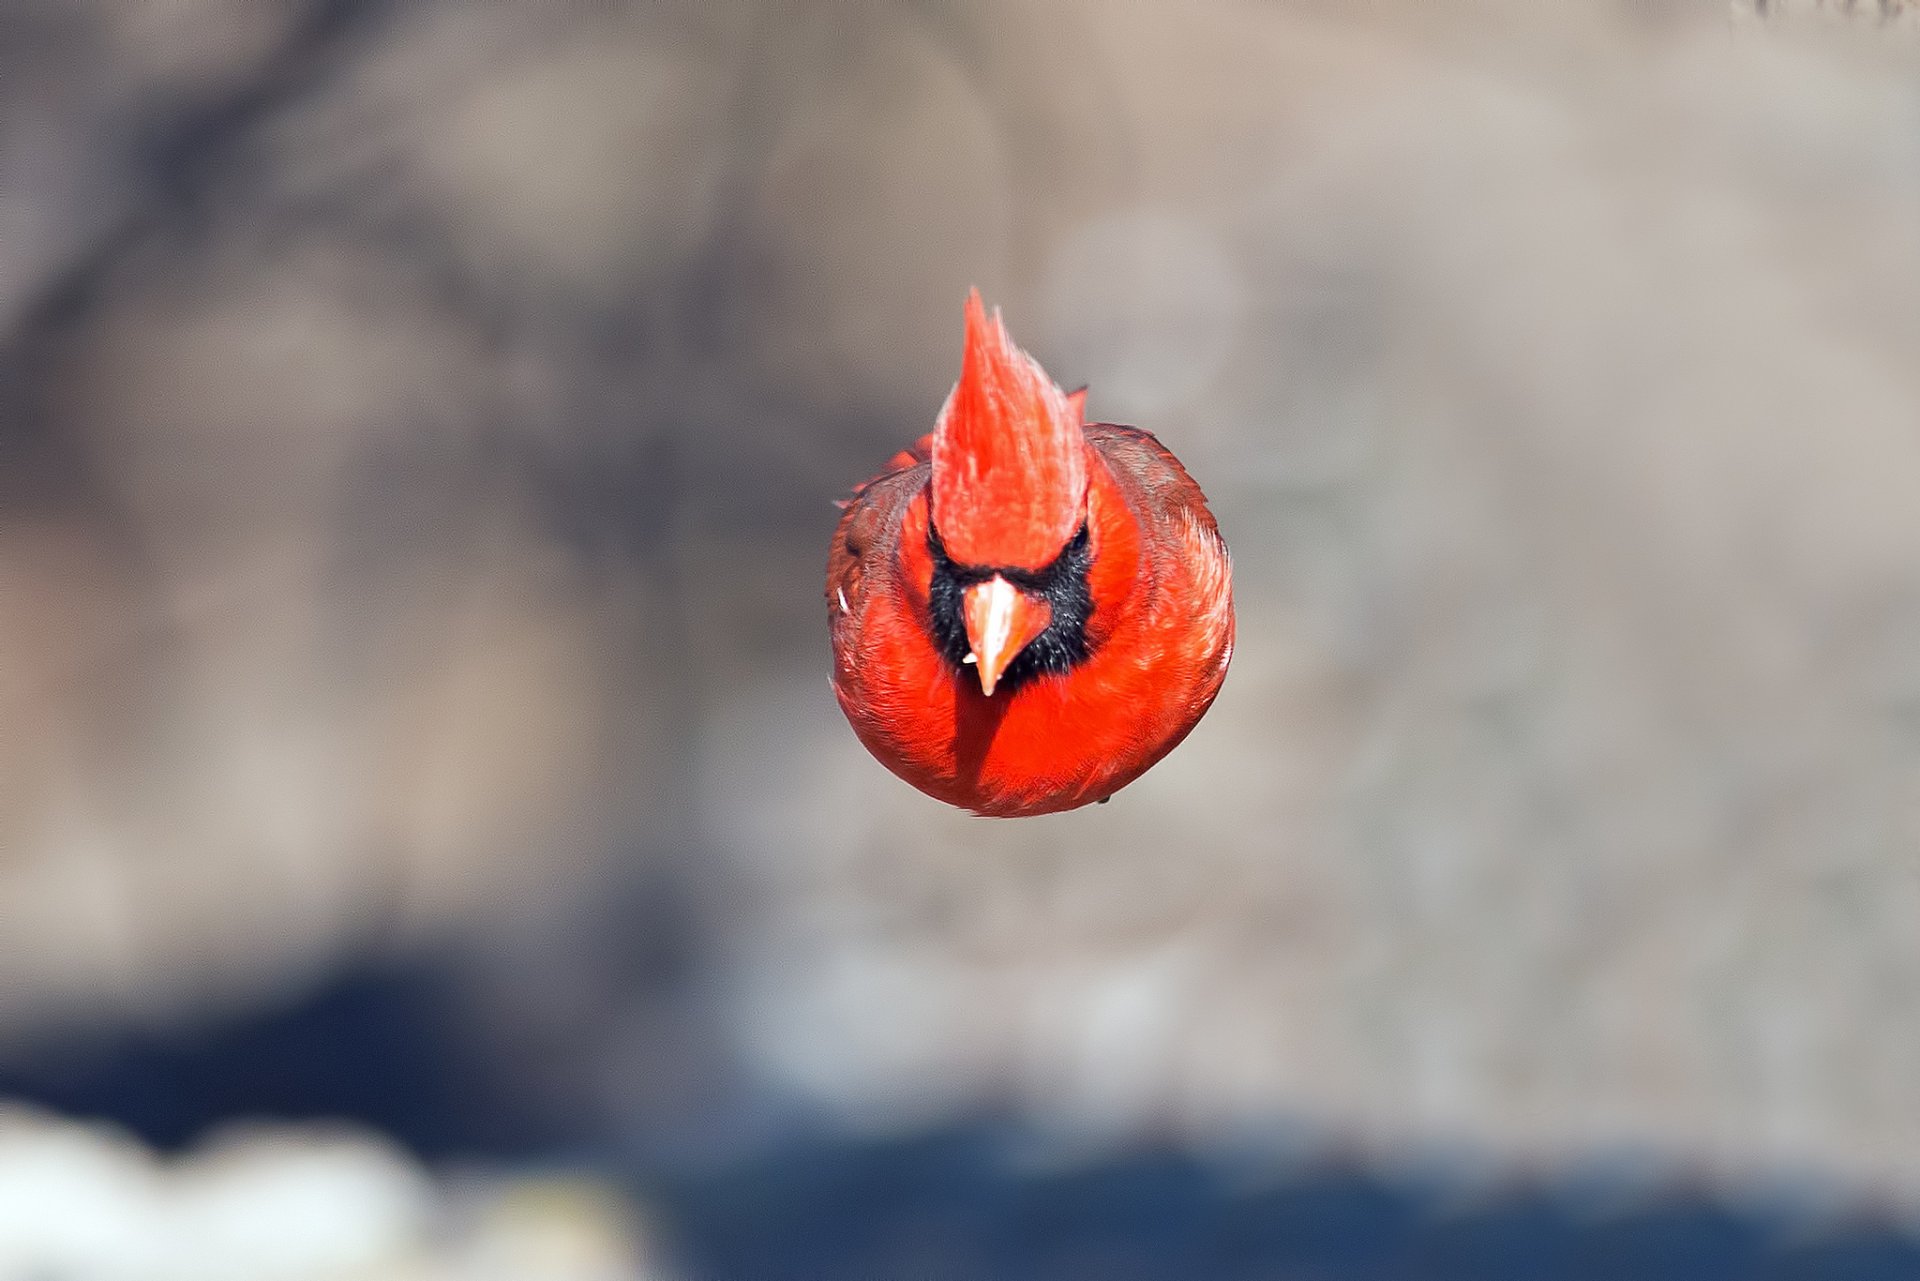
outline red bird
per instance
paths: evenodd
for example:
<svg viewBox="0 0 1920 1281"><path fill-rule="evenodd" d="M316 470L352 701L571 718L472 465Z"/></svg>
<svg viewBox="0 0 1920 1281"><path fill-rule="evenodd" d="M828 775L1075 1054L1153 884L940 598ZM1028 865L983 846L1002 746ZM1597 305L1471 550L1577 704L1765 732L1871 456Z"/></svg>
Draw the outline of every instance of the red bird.
<svg viewBox="0 0 1920 1281"><path fill-rule="evenodd" d="M838 701L861 741L889 769L927 794L982 815L1010 817L1058 812L1108 798L1176 747L1211 705L1227 672L1234 636L1229 555L1198 484L1151 434L1131 427L1083 423L1084 392L1063 393L1033 359L1012 343L997 312L988 320L977 290L968 297L961 374L930 434L892 460L888 470L855 490L831 542L826 589Z"/></svg>

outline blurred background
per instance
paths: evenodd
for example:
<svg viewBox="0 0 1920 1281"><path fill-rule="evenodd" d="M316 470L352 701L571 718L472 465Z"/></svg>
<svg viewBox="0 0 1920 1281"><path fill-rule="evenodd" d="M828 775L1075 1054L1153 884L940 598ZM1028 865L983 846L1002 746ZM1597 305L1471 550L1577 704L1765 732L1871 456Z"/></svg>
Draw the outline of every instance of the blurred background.
<svg viewBox="0 0 1920 1281"><path fill-rule="evenodd" d="M0 6L0 1195L0 1278L1894 1277L1920 1275L1920 160L1920 7L1712 0L846 4L311 0L12 0ZM1241 643L1219 704L1182 749L1107 806L1035 821L978 821L919 796L866 757L829 696L821 580L834 500L929 425L958 368L961 299L974 283L1094 417L1154 429L1204 483L1235 555Z"/></svg>

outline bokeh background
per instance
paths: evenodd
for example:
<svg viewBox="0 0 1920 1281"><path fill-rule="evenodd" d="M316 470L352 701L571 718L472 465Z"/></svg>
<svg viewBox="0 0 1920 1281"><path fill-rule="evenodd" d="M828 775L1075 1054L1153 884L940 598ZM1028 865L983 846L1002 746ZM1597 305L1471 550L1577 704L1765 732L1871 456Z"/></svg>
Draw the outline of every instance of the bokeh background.
<svg viewBox="0 0 1920 1281"><path fill-rule="evenodd" d="M0 1098L0 1275L10 1278L1920 1276L1920 363L1920 11L1900 3L1509 2L475 3L470 0L13 0L0 7ZM864 755L829 697L821 580L834 500L929 424L957 369L961 298L972 283L1095 417L1154 429L1204 483L1234 552L1241 641L1220 703L1184 747L1107 807L1035 821L974 820L914 794Z"/></svg>

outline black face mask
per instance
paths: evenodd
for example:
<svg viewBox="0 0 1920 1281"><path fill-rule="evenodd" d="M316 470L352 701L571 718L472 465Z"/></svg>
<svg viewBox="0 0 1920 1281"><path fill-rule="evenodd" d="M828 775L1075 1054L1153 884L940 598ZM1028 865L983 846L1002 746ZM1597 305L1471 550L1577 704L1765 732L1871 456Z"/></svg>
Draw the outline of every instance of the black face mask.
<svg viewBox="0 0 1920 1281"><path fill-rule="evenodd" d="M934 643L954 671L963 672L970 647L963 615L963 591L998 574L1022 590L1046 600L1051 610L1050 624L1007 665L995 689L1013 693L1039 675L1065 675L1088 656L1086 626L1093 610L1089 577L1092 559L1088 526L1085 522L1052 563L1037 571L962 565L950 559L937 533L929 524L928 542L933 564L929 602Z"/></svg>

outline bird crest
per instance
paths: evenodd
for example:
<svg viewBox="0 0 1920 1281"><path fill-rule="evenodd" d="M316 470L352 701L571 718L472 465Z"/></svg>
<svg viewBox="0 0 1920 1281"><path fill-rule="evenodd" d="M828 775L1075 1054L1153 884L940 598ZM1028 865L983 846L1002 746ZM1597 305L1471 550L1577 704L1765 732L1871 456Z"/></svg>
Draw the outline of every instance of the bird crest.
<svg viewBox="0 0 1920 1281"><path fill-rule="evenodd" d="M939 416L932 441L932 519L949 557L965 565L1037 570L1053 562L1086 518L1087 462L1082 420L1083 392L1064 393L1031 356L1012 343L997 308L989 319L976 288L966 302L962 372Z"/></svg>

